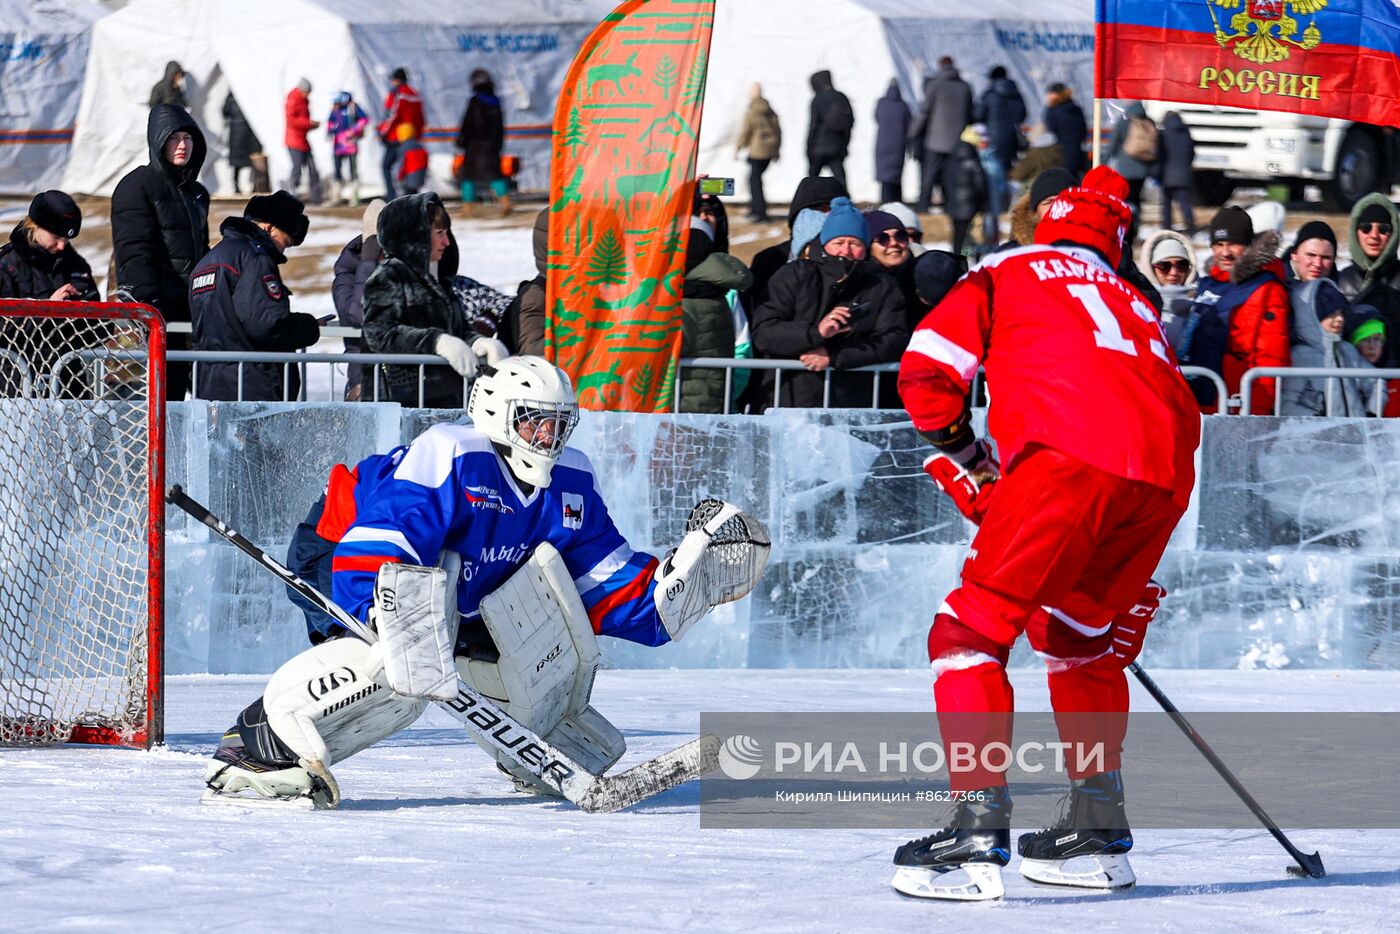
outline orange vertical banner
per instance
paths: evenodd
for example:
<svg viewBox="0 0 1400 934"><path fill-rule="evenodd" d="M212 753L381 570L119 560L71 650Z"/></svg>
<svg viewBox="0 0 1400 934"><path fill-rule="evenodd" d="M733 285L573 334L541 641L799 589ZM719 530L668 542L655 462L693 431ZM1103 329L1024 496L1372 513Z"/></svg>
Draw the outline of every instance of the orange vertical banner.
<svg viewBox="0 0 1400 934"><path fill-rule="evenodd" d="M554 116L546 310L546 355L572 377L580 404L585 408L653 412L671 407L681 340L683 268L696 175L695 165L715 0L627 0L604 19L583 44L567 75Z"/></svg>

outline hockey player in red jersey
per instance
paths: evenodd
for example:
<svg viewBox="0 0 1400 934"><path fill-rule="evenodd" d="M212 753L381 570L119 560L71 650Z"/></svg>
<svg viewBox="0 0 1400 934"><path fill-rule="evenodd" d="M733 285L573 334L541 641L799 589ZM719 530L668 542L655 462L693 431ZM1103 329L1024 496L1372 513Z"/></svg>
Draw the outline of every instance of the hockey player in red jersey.
<svg viewBox="0 0 1400 934"><path fill-rule="evenodd" d="M977 528L958 586L943 602L931 627L928 644L940 730L952 764L952 743L1010 744L1013 698L1005 667L1012 645L1023 631L1047 664L1051 703L1057 714L1094 711L1106 717L1057 717L1072 782L1069 805L1054 828L1020 837L1021 872L1034 881L1112 889L1134 882L1125 854L1131 846L1119 767L1128 703L1125 668L1135 657L1162 590L1149 581L1191 494L1199 413L1149 302L1115 273L1130 220L1125 180L1108 168L1095 168L1080 186L1061 193L1036 229L1035 245L995 254L967 275L920 323L901 362L899 389L915 427L938 449L925 468ZM972 769L949 770L958 806L948 827L898 849L894 886L907 895L977 901L1002 895L1001 867L1009 863L1011 803L1003 772L990 770L979 753ZM995 453L971 430L968 391L979 366L985 368L991 405L987 422ZM1103 742L1104 757L1078 769L1076 751Z"/></svg>

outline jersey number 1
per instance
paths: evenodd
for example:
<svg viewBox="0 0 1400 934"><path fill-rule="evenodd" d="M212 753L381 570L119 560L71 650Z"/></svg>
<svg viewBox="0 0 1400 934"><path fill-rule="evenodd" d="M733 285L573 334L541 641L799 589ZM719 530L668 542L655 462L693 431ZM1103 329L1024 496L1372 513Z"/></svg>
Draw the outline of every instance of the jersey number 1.
<svg viewBox="0 0 1400 934"><path fill-rule="evenodd" d="M1094 339L1098 347L1123 353L1129 356L1139 356L1134 342L1124 334L1116 317L1104 299L1098 286L1091 284L1067 285L1068 293L1083 306L1094 324ZM1160 323L1149 309L1138 307L1142 304L1134 299L1133 310L1139 318L1157 327L1160 334ZM1165 352L1165 340L1150 339L1149 345L1153 354L1164 361L1170 362Z"/></svg>

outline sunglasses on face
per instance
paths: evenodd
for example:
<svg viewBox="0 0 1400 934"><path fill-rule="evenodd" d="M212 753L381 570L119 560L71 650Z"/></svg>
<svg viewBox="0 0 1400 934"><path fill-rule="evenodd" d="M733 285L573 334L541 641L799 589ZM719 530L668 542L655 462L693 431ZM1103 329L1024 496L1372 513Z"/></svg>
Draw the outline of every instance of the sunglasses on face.
<svg viewBox="0 0 1400 934"><path fill-rule="evenodd" d="M1189 270L1190 264L1188 260L1184 259L1174 259L1156 262L1152 264L1154 270L1163 274L1174 271L1185 272Z"/></svg>
<svg viewBox="0 0 1400 934"><path fill-rule="evenodd" d="M909 232L902 230L888 231L877 234L874 238L875 243L882 246L888 246L892 243L908 244L910 240Z"/></svg>
<svg viewBox="0 0 1400 934"><path fill-rule="evenodd" d="M1374 222L1359 225L1357 229L1359 233L1367 234L1378 233L1383 236L1388 236L1393 232L1393 228L1391 224Z"/></svg>

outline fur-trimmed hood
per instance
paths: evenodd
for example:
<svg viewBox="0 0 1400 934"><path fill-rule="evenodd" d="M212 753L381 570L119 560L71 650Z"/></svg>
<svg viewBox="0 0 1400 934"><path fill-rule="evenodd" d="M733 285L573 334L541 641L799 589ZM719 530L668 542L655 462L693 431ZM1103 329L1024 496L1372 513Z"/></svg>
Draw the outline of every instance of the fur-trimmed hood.
<svg viewBox="0 0 1400 934"><path fill-rule="evenodd" d="M1030 200L1029 191L1020 196L1010 209L1010 226L1011 238L1021 245L1031 245L1034 241L1034 234L1037 222Z"/></svg>
<svg viewBox="0 0 1400 934"><path fill-rule="evenodd" d="M1351 258L1354 265L1365 273L1362 288L1368 287L1378 271L1386 269L1388 265L1394 261L1400 248L1400 236L1393 234L1378 257L1371 259L1361 249L1357 233L1358 219L1367 208L1379 204L1388 212L1393 231L1400 231L1400 212L1385 194L1372 193L1363 197L1354 205L1348 221L1348 240Z"/></svg>
<svg viewBox="0 0 1400 934"><path fill-rule="evenodd" d="M1193 291L1199 278L1195 251L1191 242L1184 234L1170 230L1162 230L1148 238L1142 245L1137 258L1137 268L1150 282L1160 286L1151 265L1151 257L1158 244L1166 240L1174 240L1183 246L1191 265L1187 278L1182 288Z"/></svg>
<svg viewBox="0 0 1400 934"><path fill-rule="evenodd" d="M377 223L378 241L386 256L397 259L418 273L428 277L430 270L430 210L432 205L443 206L439 196L431 191L397 197L386 204L380 213ZM449 246L438 266L438 278L449 283L458 268L458 248L449 228Z"/></svg>
<svg viewBox="0 0 1400 934"><path fill-rule="evenodd" d="M1279 255L1282 239L1280 234L1273 230L1266 230L1257 234L1251 244L1235 264L1230 277L1231 283L1242 283L1262 271L1270 271L1275 273L1281 282L1286 281L1286 273ZM1209 275L1215 269L1215 262L1213 257L1207 262L1206 271Z"/></svg>

